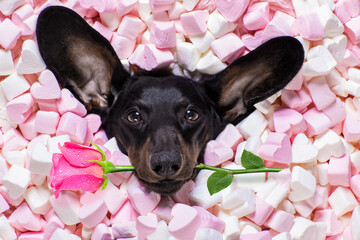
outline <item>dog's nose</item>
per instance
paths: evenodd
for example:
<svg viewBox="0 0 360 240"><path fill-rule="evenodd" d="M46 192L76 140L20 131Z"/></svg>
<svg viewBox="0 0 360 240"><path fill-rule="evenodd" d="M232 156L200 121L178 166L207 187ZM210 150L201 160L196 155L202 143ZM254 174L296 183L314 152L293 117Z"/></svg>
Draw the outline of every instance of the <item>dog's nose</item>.
<svg viewBox="0 0 360 240"><path fill-rule="evenodd" d="M150 158L150 166L153 171L158 175L165 177L169 177L174 175L178 172L181 167L182 163L182 159L180 154L176 152L158 152L153 154L152 154Z"/></svg>

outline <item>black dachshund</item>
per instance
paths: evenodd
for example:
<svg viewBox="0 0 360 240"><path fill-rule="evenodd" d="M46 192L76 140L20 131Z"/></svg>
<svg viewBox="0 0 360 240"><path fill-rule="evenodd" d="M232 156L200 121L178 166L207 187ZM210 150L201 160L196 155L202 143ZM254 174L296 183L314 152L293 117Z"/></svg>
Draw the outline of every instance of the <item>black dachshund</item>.
<svg viewBox="0 0 360 240"><path fill-rule="evenodd" d="M217 75L205 76L201 80L196 82L188 78L166 74L155 74L151 72L143 72L132 75L125 70L109 42L76 13L69 9L57 6L47 8L39 15L36 32L40 52L47 66L55 75L63 88L67 88L91 111L101 115L104 128L109 138L115 137L120 149L129 156L131 163L136 169L136 175L147 189L163 194L172 194L181 188L183 184L195 177L197 173L194 169L195 165L203 161L204 149L208 141L215 138L228 123L236 124L254 110L254 104L267 98L282 89L297 73L303 64L304 56L303 48L299 41L291 37L281 37L270 40L251 52L235 61Z"/></svg>

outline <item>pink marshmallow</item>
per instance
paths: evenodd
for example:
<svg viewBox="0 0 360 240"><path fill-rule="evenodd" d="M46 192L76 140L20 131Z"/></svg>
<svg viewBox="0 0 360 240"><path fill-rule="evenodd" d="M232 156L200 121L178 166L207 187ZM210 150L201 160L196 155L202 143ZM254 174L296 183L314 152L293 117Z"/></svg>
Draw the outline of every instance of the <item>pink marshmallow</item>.
<svg viewBox="0 0 360 240"><path fill-rule="evenodd" d="M101 130L94 134L94 135L91 141L92 142L99 145L104 145L108 140L106 132L103 130Z"/></svg>
<svg viewBox="0 0 360 240"><path fill-rule="evenodd" d="M175 202L171 197L167 196L162 196L162 198L160 202L157 207L153 210L153 214L154 213L157 215L158 219L164 220L169 223L172 217L171 212L172 207L175 205Z"/></svg>
<svg viewBox="0 0 360 240"><path fill-rule="evenodd" d="M263 225L268 218L270 216L274 209L274 207L266 202L262 199L256 196L255 199L255 211L252 213L248 215L246 215L247 218L251 220L258 225Z"/></svg>
<svg viewBox="0 0 360 240"><path fill-rule="evenodd" d="M233 33L229 33L215 40L211 43L211 48L213 51L222 62L225 62L229 60L232 56L241 54L245 49L245 45L237 35Z"/></svg>
<svg viewBox="0 0 360 240"><path fill-rule="evenodd" d="M46 239L44 237L44 233L38 232L29 232L25 233L22 233L17 240L42 240Z"/></svg>
<svg viewBox="0 0 360 240"><path fill-rule="evenodd" d="M21 29L14 24L10 19L6 18L3 22L0 23L0 44L3 48L8 49L12 49L15 45L17 42L17 41L21 35Z"/></svg>
<svg viewBox="0 0 360 240"><path fill-rule="evenodd" d="M176 34L175 25L173 21L153 21L152 25L151 26L151 32L150 41L155 44L156 48L172 48L176 46Z"/></svg>
<svg viewBox="0 0 360 240"><path fill-rule="evenodd" d="M292 36L292 32L291 25L285 21L284 20L281 16L277 15L275 15L272 20L268 23L263 32L262 41L263 42L265 42L273 38L283 36Z"/></svg>
<svg viewBox="0 0 360 240"><path fill-rule="evenodd" d="M169 10L170 10L175 0L149 0L150 6L151 11L154 13L163 12Z"/></svg>
<svg viewBox="0 0 360 240"><path fill-rule="evenodd" d="M307 126L302 115L296 111L292 109L281 109L274 112L273 117L275 131L281 133L285 133L291 137L293 134L295 135L302 132L306 131L307 127Z"/></svg>
<svg viewBox="0 0 360 240"><path fill-rule="evenodd" d="M35 125L36 113L32 113L25 122L19 124L19 128L22 134L27 140L31 140L38 136L38 132L35 129Z"/></svg>
<svg viewBox="0 0 360 240"><path fill-rule="evenodd" d="M197 230L199 229L201 222L201 218L198 211L194 208L190 206L179 203L175 204L173 208L171 213L173 217L169 223L168 228L170 233L176 238L180 240L184 240L193 239Z"/></svg>
<svg viewBox="0 0 360 240"><path fill-rule="evenodd" d="M28 4L26 4L19 8L14 12L13 13L11 17L12 22L19 26L20 25L22 24L24 20L25 20L34 14L34 9Z"/></svg>
<svg viewBox="0 0 360 240"><path fill-rule="evenodd" d="M110 220L111 224L120 223L124 223L130 221L135 221L139 215L135 209L133 207L130 201L131 200L126 200L117 213L112 215L111 216Z"/></svg>
<svg viewBox="0 0 360 240"><path fill-rule="evenodd" d="M343 131L344 139L349 142L351 142L358 141L360 138L360 123L358 119L352 114L351 115L350 113L346 115L346 118L343 125Z"/></svg>
<svg viewBox="0 0 360 240"><path fill-rule="evenodd" d="M284 89L282 92L281 99L283 102L284 103L289 107L300 112L306 108L312 101L312 100L308 93L303 89L302 89L298 91L293 91Z"/></svg>
<svg viewBox="0 0 360 240"><path fill-rule="evenodd" d="M30 93L26 93L10 101L6 104L6 109L9 116L13 122L18 124L22 123L31 115L33 111L32 108L34 104L34 100L31 95Z"/></svg>
<svg viewBox="0 0 360 240"><path fill-rule="evenodd" d="M326 236L333 236L339 234L343 231L343 227L342 223L338 220L333 210L329 209L318 209L320 210L316 210L313 217L313 221L316 222L322 222L326 223L327 228L326 232Z"/></svg>
<svg viewBox="0 0 360 240"><path fill-rule="evenodd" d="M285 87L286 90L300 90L302 86L304 81L304 77L301 73L301 69L300 71Z"/></svg>
<svg viewBox="0 0 360 240"><path fill-rule="evenodd" d="M156 229L158 221L156 215L153 213L148 213L147 215L143 216L139 216L136 221L136 228L138 232L138 240L145 240L147 236L154 232Z"/></svg>
<svg viewBox="0 0 360 240"><path fill-rule="evenodd" d="M216 7L223 17L230 22L234 22L238 20L240 17L246 10L249 4L250 0L245 0L241 1L235 0L215 0L215 3Z"/></svg>
<svg viewBox="0 0 360 240"><path fill-rule="evenodd" d="M40 110L47 111L53 111L57 112L58 111L57 102L59 100L55 99L43 100L37 99L37 102Z"/></svg>
<svg viewBox="0 0 360 240"><path fill-rule="evenodd" d="M329 184L333 186L340 186L349 187L350 182L349 184L351 174L351 170L350 159L348 154L345 154L345 155L339 158L335 157L331 157L329 162L328 169L327 173L328 171Z"/></svg>
<svg viewBox="0 0 360 240"><path fill-rule="evenodd" d="M260 157L266 160L271 161L288 164L290 164L292 159L292 153L290 140L287 134L281 133L270 132L270 133L267 138L265 143L261 146L258 153Z"/></svg>
<svg viewBox="0 0 360 240"><path fill-rule="evenodd" d="M58 102L57 101L58 112L62 115L67 112L71 112L82 117L86 115L87 113L87 111L84 105L80 102L74 96L68 89L65 88L61 90L61 96Z"/></svg>
<svg viewBox="0 0 360 240"><path fill-rule="evenodd" d="M132 176L127 184L127 193L130 200L134 208L142 215L146 214L150 212L155 209L155 208L159 203L161 199L161 196L157 193L148 191L143 187L135 176Z"/></svg>
<svg viewBox="0 0 360 240"><path fill-rule="evenodd" d="M271 240L272 238L270 232L271 231L264 230L266 231L261 231L257 233L251 233L241 234L239 240Z"/></svg>
<svg viewBox="0 0 360 240"><path fill-rule="evenodd" d="M190 205L191 203L189 199L190 191L194 189L195 188L195 184L194 181L189 181L183 185L181 189L171 196L174 200L175 202Z"/></svg>
<svg viewBox="0 0 360 240"><path fill-rule="evenodd" d="M60 98L61 94L61 91L58 83L57 80L54 75L50 70L44 70L40 75L38 81L39 79L39 82L35 82L31 87L30 91L34 98L37 99L42 99L47 100L52 99L56 99Z"/></svg>
<svg viewBox="0 0 360 240"><path fill-rule="evenodd" d="M2 195L0 193L0 214L6 211L10 208L8 203Z"/></svg>
<svg viewBox="0 0 360 240"><path fill-rule="evenodd" d="M308 136L318 135L322 133L328 129L331 125L330 119L322 112L318 111L315 107L309 110L303 114L304 119L306 122L308 127L307 132Z"/></svg>
<svg viewBox="0 0 360 240"><path fill-rule="evenodd" d="M115 186L111 183L109 182L107 186L104 190L99 190L94 194L97 196L103 199L107 207L107 208L111 214L115 214L117 212L127 199L125 194L121 191Z"/></svg>
<svg viewBox="0 0 360 240"><path fill-rule="evenodd" d="M328 117L331 122L331 126L334 126L341 122L345 119L346 115L344 105L340 99L338 98L336 98L335 102L334 102L330 105L324 109L323 108L323 113Z"/></svg>
<svg viewBox="0 0 360 240"><path fill-rule="evenodd" d="M335 15L339 18L342 23L344 23L348 22L351 18L350 12L351 7L346 3L349 1L345 0L341 0L336 2L334 10Z"/></svg>
<svg viewBox="0 0 360 240"><path fill-rule="evenodd" d="M339 72L344 73L348 68L356 66L360 64L360 61L358 57L353 52L346 48L344 58L337 64L336 68Z"/></svg>
<svg viewBox="0 0 360 240"><path fill-rule="evenodd" d="M254 35L249 34L245 34L241 36L241 40L242 40L246 48L251 51L255 49L256 48L261 45L262 41L263 31L256 31Z"/></svg>
<svg viewBox="0 0 360 240"><path fill-rule="evenodd" d="M101 23L97 21L95 21L94 25L93 23L93 28L96 30L104 37L109 41L111 41L112 35L113 34L112 31L105 26Z"/></svg>
<svg viewBox="0 0 360 240"><path fill-rule="evenodd" d="M120 223L116 223L111 226L113 237L116 239L120 239L124 238L128 239L134 237L136 237L138 233L136 229L136 222L134 221L127 221L129 222Z"/></svg>
<svg viewBox="0 0 360 240"><path fill-rule="evenodd" d="M61 116L56 133L57 136L62 135L69 135L71 140L77 143L82 144L83 144L86 136L87 128L87 121L84 119L73 113L69 112L67 112Z"/></svg>
<svg viewBox="0 0 360 240"><path fill-rule="evenodd" d="M330 105L336 100L336 96L330 89L324 76L314 78L308 82L307 87L309 91L314 103L318 110L322 110Z"/></svg>
<svg viewBox="0 0 360 240"><path fill-rule="evenodd" d="M57 128L60 118L59 114L57 112L39 111L36 113L35 122L35 131L39 132L40 133L51 134L55 134L57 129Z"/></svg>
<svg viewBox="0 0 360 240"><path fill-rule="evenodd" d="M315 13L311 13L297 17L293 25L292 24L292 28L295 34L298 34L303 38L307 40L314 41L321 40L324 36L324 30L320 20L320 18L317 13L313 12Z"/></svg>
<svg viewBox="0 0 360 240"><path fill-rule="evenodd" d="M97 225L103 220L106 215L108 210L104 200L99 196L96 195L89 192L85 192L81 198L80 200L83 205L79 208L78 216L81 221L84 225L85 226L89 228L95 227Z"/></svg>
<svg viewBox="0 0 360 240"><path fill-rule="evenodd" d="M9 129L4 135L4 145L2 149L3 152L10 151L22 150L23 149L27 146L28 142L21 134L20 132L15 129Z"/></svg>
<svg viewBox="0 0 360 240"><path fill-rule="evenodd" d="M117 1L116 2L116 12L119 17L120 17L128 13L136 6L137 2L137 0L119 0Z"/></svg>
<svg viewBox="0 0 360 240"><path fill-rule="evenodd" d="M151 44L146 44L144 48L145 64L144 68L148 71L168 66L168 65L174 61L174 59L173 55L170 51L166 50L161 50L155 47L155 45Z"/></svg>
<svg viewBox="0 0 360 240"><path fill-rule="evenodd" d="M360 26L359 28L360 22L360 16L356 16L358 17L352 18L347 22L345 24L345 31L353 44L357 44L360 43Z"/></svg>
<svg viewBox="0 0 360 240"><path fill-rule="evenodd" d="M240 132L234 125L230 124L228 124L222 132L217 136L216 141L221 144L227 147L230 147L234 152L239 144L239 143L243 141L244 139Z"/></svg>
<svg viewBox="0 0 360 240"><path fill-rule="evenodd" d="M143 69L145 69L145 57L144 53L145 45L141 44L139 44L135 49L134 51L129 58L129 63L130 63L139 67Z"/></svg>
<svg viewBox="0 0 360 240"><path fill-rule="evenodd" d="M113 38L112 36L111 44L120 59L126 59L130 57L130 56L133 52L134 51L136 42L135 39L130 39L119 35L115 33L113 33Z"/></svg>
<svg viewBox="0 0 360 240"><path fill-rule="evenodd" d="M234 154L233 150L229 147L225 146L221 144L217 141L213 140L208 142L206 148L205 147L204 159L204 163L208 165L215 166L220 165L220 164L233 158Z"/></svg>
<svg viewBox="0 0 360 240"><path fill-rule="evenodd" d="M9 219L9 223L14 227L20 231L24 232L28 230L29 231L40 231L42 227L40 217L40 215L36 214L34 214L26 203L25 202L16 208L16 210L10 215Z"/></svg>
<svg viewBox="0 0 360 240"><path fill-rule="evenodd" d="M95 114L89 114L83 118L86 120L87 120L88 125L87 130L85 141L87 142L91 142L93 138L93 134L98 131L102 123L101 124L101 119L99 115Z"/></svg>
<svg viewBox="0 0 360 240"><path fill-rule="evenodd" d="M196 10L198 11L194 11L181 14L180 18L181 22L182 25L185 31L188 35L199 35L204 33L207 31L207 27L206 23L207 21L209 16L209 12L206 10Z"/></svg>
<svg viewBox="0 0 360 240"><path fill-rule="evenodd" d="M260 3L255 3L250 6L249 7L243 19L244 26L250 31L263 29L265 28L269 21L269 3L265 2L258 2Z"/></svg>
<svg viewBox="0 0 360 240"><path fill-rule="evenodd" d="M121 36L126 37L130 39L136 39L140 33L141 33L146 29L146 25L144 24L142 20L137 17L129 15L126 15L122 20L117 31L117 33Z"/></svg>
<svg viewBox="0 0 360 240"><path fill-rule="evenodd" d="M103 223L99 223L95 228L91 236L92 239L97 239L102 240L111 239L112 237L112 235L109 227L107 227L107 225Z"/></svg>
<svg viewBox="0 0 360 240"><path fill-rule="evenodd" d="M265 225L278 232L288 232L290 229L294 219L294 215L284 211L277 209L275 209L265 223Z"/></svg>
<svg viewBox="0 0 360 240"><path fill-rule="evenodd" d="M352 176L350 180L350 186L351 190L358 199L360 199L360 174L355 174L357 175Z"/></svg>
<svg viewBox="0 0 360 240"><path fill-rule="evenodd" d="M219 232L223 232L225 228L225 222L211 213L205 209L201 207L197 206L192 207L195 208L197 211L200 217L201 221L199 228L210 228L215 230Z"/></svg>

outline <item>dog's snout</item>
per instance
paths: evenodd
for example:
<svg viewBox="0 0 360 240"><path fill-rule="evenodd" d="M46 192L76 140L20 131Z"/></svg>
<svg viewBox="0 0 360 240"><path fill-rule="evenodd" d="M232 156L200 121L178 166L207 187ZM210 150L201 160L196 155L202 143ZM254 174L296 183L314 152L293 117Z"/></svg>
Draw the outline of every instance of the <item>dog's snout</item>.
<svg viewBox="0 0 360 240"><path fill-rule="evenodd" d="M182 161L181 154L176 152L159 152L152 154L150 158L150 165L152 170L158 175L164 177L170 177L174 175L180 170L182 163Z"/></svg>

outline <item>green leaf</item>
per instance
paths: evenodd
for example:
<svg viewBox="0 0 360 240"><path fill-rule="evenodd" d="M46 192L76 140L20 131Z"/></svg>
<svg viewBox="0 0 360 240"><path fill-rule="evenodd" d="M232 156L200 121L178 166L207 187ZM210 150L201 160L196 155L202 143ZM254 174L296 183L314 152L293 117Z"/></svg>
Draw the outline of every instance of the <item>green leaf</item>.
<svg viewBox="0 0 360 240"><path fill-rule="evenodd" d="M217 171L210 175L210 176L208 179L207 184L208 190L210 194L211 195L212 195L224 189L229 186L232 182L234 177L233 175L225 171Z"/></svg>
<svg viewBox="0 0 360 240"><path fill-rule="evenodd" d="M246 150L244 150L242 155L241 158L241 163L245 169L253 169L264 168L265 166L265 165L262 159L258 156Z"/></svg>

